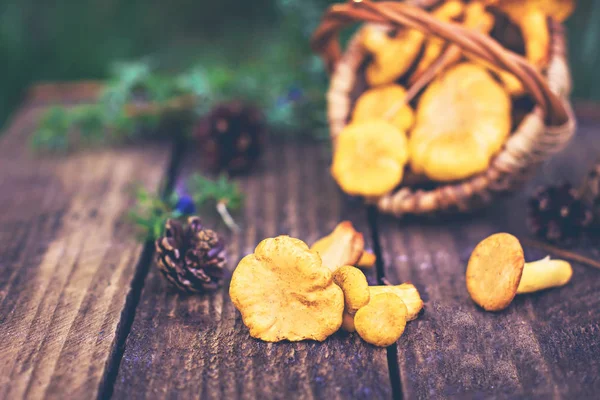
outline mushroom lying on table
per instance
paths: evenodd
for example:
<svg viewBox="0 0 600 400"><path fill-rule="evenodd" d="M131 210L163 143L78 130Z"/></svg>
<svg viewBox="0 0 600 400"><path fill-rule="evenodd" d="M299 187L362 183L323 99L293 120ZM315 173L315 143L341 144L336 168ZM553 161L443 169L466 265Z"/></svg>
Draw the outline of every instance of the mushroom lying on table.
<svg viewBox="0 0 600 400"><path fill-rule="evenodd" d="M548 257L535 262L525 263L523 249L517 238L507 233L497 233L481 241L475 248L469 260L466 272L466 281L467 289L473 301L487 311L499 311L507 308L517 294L530 293L554 287L562 286L570 281L572 274L572 267L568 262L560 260L552 260Z"/></svg>

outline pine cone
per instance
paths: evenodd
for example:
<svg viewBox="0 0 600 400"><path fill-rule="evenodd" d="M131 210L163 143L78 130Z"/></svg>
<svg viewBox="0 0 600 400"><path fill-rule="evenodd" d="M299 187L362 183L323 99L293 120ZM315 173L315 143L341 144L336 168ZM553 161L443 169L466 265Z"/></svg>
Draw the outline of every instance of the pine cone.
<svg viewBox="0 0 600 400"><path fill-rule="evenodd" d="M191 293L201 293L216 289L221 285L224 275L224 266L226 262L225 245L216 232L203 227L198 217L189 217L187 226L176 220L169 219L165 226L165 236L156 240L155 244L157 255L157 263L163 275L180 290Z"/></svg>
<svg viewBox="0 0 600 400"><path fill-rule="evenodd" d="M577 191L572 188L570 184L566 183L558 186L543 187L539 188L529 202L529 209L528 224L533 233L551 242L568 242L580 236L583 231L590 225L593 219L592 213L586 205L579 197Z"/></svg>
<svg viewBox="0 0 600 400"><path fill-rule="evenodd" d="M220 171L224 170L230 173L244 172L250 168L258 158L262 149L265 133L264 117L258 108L238 101L233 101L219 104L210 111L208 115L201 120L194 129L194 135L198 139L203 160L207 167L215 171Z"/></svg>
<svg viewBox="0 0 600 400"><path fill-rule="evenodd" d="M582 200L591 208L594 215L597 223L600 222L600 163L597 163L594 168L590 170L582 187Z"/></svg>

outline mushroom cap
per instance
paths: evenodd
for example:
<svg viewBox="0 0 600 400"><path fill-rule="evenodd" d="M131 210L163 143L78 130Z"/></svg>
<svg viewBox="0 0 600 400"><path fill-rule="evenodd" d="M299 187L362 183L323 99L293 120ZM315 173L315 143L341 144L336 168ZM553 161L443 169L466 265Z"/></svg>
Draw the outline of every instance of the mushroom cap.
<svg viewBox="0 0 600 400"><path fill-rule="evenodd" d="M366 250L365 250L357 263L357 266L361 268L371 268L375 265L376 261L376 255L370 251Z"/></svg>
<svg viewBox="0 0 600 400"><path fill-rule="evenodd" d="M345 265L356 265L361 258L364 248L364 239L362 233L356 231L350 221L343 221L337 225L333 231L328 235L318 240L311 246L311 250L316 251L320 256L322 260L322 264L327 267L333 272L338 268Z"/></svg>
<svg viewBox="0 0 600 400"><path fill-rule="evenodd" d="M354 323L356 331L363 340L374 345L382 347L388 346L396 342L404 331L406 324L407 308L403 301L396 294L390 293L382 293L374 296L367 305L358 310L354 318Z"/></svg>
<svg viewBox="0 0 600 400"><path fill-rule="evenodd" d="M405 88L397 84L390 84L369 89L362 94L358 99L354 108L352 118L352 122L358 122L380 118L386 118L390 109L405 100L406 94ZM406 131L410 129L414 121L414 114L412 109L407 103L398 109L390 119L390 123L402 131Z"/></svg>
<svg viewBox="0 0 600 400"><path fill-rule="evenodd" d="M409 321L416 319L423 307L423 302L417 289L413 284L407 283L398 285L392 286L385 285L379 286L370 286L369 289L371 297L383 293L392 293L397 295L405 303L407 310L406 320Z"/></svg>
<svg viewBox="0 0 600 400"><path fill-rule="evenodd" d="M389 26L378 24L368 24L362 28L360 35L362 46L373 55L373 62L368 65L366 71L366 78L370 86L376 86L391 83L408 71L420 52L425 36L420 30L404 28L399 29L393 37L388 34L390 30Z"/></svg>
<svg viewBox="0 0 600 400"><path fill-rule="evenodd" d="M370 297L370 293L367 280L363 272L354 266L347 265L339 268L333 273L333 280L342 290L344 294L345 310L348 314L354 315L360 308L368 304Z"/></svg>
<svg viewBox="0 0 600 400"><path fill-rule="evenodd" d="M386 121L380 120L372 120L349 124L338 136L331 169L333 176L342 189L348 194L368 197L385 195L400 183L403 177L405 165L408 159L408 141L405 133Z"/></svg>
<svg viewBox="0 0 600 400"><path fill-rule="evenodd" d="M501 149L510 133L511 123L511 104L510 97L504 89L483 67L470 63L462 63L451 68L439 76L430 84L421 97L418 104L415 124L409 139L411 169L417 173L422 173L436 181L452 181L466 178L484 171L495 154Z"/></svg>
<svg viewBox="0 0 600 400"><path fill-rule="evenodd" d="M466 272L466 281L467 289L473 301L487 311L499 311L505 309L511 303L517 292L525 263L523 249L517 238L507 233L497 233L486 238L476 246L469 260Z"/></svg>
<svg viewBox="0 0 600 400"><path fill-rule="evenodd" d="M251 336L268 342L310 340L323 341L341 327L344 304L344 298L342 290L334 284L330 270L322 265L319 255L300 240L284 236L266 239L259 243L253 254L248 255L241 260L233 274L229 291L232 302L240 312L244 323L249 329Z"/></svg>
<svg viewBox="0 0 600 400"><path fill-rule="evenodd" d="M487 3L492 3L505 12L512 18L518 21L523 15L531 10L535 10L543 12L545 15L551 17L557 21L562 22L570 16L574 10L575 6L575 0L501 0L490 2Z"/></svg>

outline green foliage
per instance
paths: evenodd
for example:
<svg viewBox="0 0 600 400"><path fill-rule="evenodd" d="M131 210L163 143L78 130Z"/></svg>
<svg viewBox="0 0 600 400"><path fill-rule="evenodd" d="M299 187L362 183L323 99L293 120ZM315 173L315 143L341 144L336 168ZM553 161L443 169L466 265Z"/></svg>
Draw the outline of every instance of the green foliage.
<svg viewBox="0 0 600 400"><path fill-rule="evenodd" d="M188 92L177 77L155 73L148 62L139 61L130 63L118 63L113 66L111 75L97 102L68 108L55 106L48 110L41 120L31 139L32 147L37 150L60 151L64 152L77 147L123 142L136 137L142 132L153 134L162 117L159 113L145 113L134 115L127 115L126 106L132 103L151 103L159 108L164 107L169 100Z"/></svg>
<svg viewBox="0 0 600 400"><path fill-rule="evenodd" d="M252 102L263 109L273 133L302 133L323 138L327 128L324 95L328 82L320 61L313 55L309 47L309 37L318 23L323 10L332 0L316 0L305 2L294 0L271 0L271 11L262 12L275 23L267 30L253 29L251 37L244 31L245 25L222 36L217 44L203 46L201 59L184 61L182 65L192 65L181 74L163 73L172 54L157 54L133 63L118 63L111 66L106 88L97 104L62 113L63 125L49 124L50 117L44 119L32 142L33 148L54 151L67 151L77 146L116 143L137 137L141 132L150 133L161 119L147 115L134 118L127 116L122 109L132 101L147 100L161 104L180 94L192 94L198 98L196 113L202 115L219 102L239 98ZM141 124L150 128L145 130L135 129Z"/></svg>
<svg viewBox="0 0 600 400"><path fill-rule="evenodd" d="M228 209L233 211L237 210L242 206L244 198L242 193L238 185L230 181L225 174L221 174L217 179L213 180L207 178L199 174L194 174L187 180L187 188L195 204L199 206L211 202L215 204L222 203L226 205Z"/></svg>
<svg viewBox="0 0 600 400"><path fill-rule="evenodd" d="M133 192L135 199L135 204L128 213L128 220L135 225L138 231L140 240L145 241L154 241L163 234L167 219L182 219L192 214L197 210L202 208L215 210L215 205L223 204L230 210L237 210L243 205L244 197L238 186L223 175L214 181L199 174L193 174L187 180L185 186L185 192L189 192L189 195L173 192L165 198L151 193L140 185L135 186ZM190 200L194 203L189 204Z"/></svg>
<svg viewBox="0 0 600 400"><path fill-rule="evenodd" d="M175 208L178 200L175 194L164 200L159 196L152 194L141 186L137 186L134 190L134 195L137 202L128 214L128 218L136 227L139 233L139 239L143 241L150 241L155 240L163 234L165 224L168 218L181 218L180 214Z"/></svg>

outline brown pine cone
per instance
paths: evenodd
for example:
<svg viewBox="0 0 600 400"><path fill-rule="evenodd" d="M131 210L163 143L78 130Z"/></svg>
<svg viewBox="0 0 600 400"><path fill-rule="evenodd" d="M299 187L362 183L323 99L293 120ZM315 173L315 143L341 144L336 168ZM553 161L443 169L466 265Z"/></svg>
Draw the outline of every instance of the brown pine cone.
<svg viewBox="0 0 600 400"><path fill-rule="evenodd" d="M202 159L206 166L214 171L226 171L230 173L238 173L247 171L256 161L261 154L265 133L265 124L263 115L257 107L237 101L233 101L219 104L210 111L208 115L201 119L194 129L194 135L199 143Z"/></svg>
<svg viewBox="0 0 600 400"><path fill-rule="evenodd" d="M202 293L216 289L221 285L224 277L224 267L226 263L225 245L216 232L209 229L204 229L198 217L188 217L187 226L176 220L169 219L165 226L165 236L158 238L155 243L158 266L164 277L182 291L190 293Z"/></svg>
<svg viewBox="0 0 600 400"><path fill-rule="evenodd" d="M581 190L582 194L582 200L586 202L591 209L594 214L596 220L595 223L600 223L600 163L597 163L588 173L585 181L583 185Z"/></svg>
<svg viewBox="0 0 600 400"><path fill-rule="evenodd" d="M570 184L566 183L558 186L540 187L529 201L529 206L528 225L533 233L551 242L569 242L579 237L590 225L593 219L592 213L588 207L580 198L576 190L572 188Z"/></svg>

